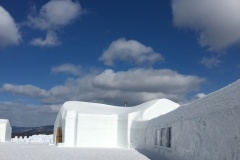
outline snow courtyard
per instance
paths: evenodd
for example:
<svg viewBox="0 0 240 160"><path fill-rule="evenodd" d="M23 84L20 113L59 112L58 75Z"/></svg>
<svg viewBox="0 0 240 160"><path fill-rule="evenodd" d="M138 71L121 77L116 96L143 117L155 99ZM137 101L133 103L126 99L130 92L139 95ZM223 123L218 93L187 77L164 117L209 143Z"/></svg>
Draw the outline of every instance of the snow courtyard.
<svg viewBox="0 0 240 160"><path fill-rule="evenodd" d="M112 148L90 148L68 147L57 147L53 145L52 146L41 144L33 144L13 143L8 142L4 143L0 143L0 159L3 160L149 160L147 157L141 154L135 150L134 149Z"/></svg>

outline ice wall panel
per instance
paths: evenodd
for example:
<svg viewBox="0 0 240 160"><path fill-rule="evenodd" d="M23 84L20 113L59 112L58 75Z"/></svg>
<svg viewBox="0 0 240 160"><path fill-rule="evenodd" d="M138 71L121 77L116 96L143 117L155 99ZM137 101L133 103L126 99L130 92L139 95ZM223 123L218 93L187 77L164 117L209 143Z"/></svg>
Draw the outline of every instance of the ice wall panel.
<svg viewBox="0 0 240 160"><path fill-rule="evenodd" d="M76 134L76 128L77 116L76 112L72 111L71 111L67 112L67 113L65 121L65 136L64 134L65 138L64 145L67 146L75 146Z"/></svg>
<svg viewBox="0 0 240 160"><path fill-rule="evenodd" d="M120 147L128 147L128 116L126 115L120 115L118 119L118 123L117 127L118 125L117 132L117 145Z"/></svg>
<svg viewBox="0 0 240 160"><path fill-rule="evenodd" d="M6 126L6 130L5 141L11 141L12 129L9 123L7 123Z"/></svg>
<svg viewBox="0 0 240 160"><path fill-rule="evenodd" d="M4 124L0 124L0 142L5 142L6 128Z"/></svg>
<svg viewBox="0 0 240 160"><path fill-rule="evenodd" d="M117 116L110 116L96 115L82 114L78 114L78 119L77 142L77 146L92 147L115 147L117 144Z"/></svg>

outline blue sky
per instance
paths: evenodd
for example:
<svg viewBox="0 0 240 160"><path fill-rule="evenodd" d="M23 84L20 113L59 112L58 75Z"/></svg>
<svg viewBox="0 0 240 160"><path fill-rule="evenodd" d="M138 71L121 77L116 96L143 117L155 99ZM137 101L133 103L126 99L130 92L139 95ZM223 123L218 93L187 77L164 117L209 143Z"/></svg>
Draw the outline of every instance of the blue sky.
<svg viewBox="0 0 240 160"><path fill-rule="evenodd" d="M12 125L25 126L36 126L53 124L59 109L64 102L71 100L97 102L116 105L124 105L123 101L127 101L129 106L136 105L149 100L160 98L167 98L181 104L190 102L219 89L239 79L240 74L240 0L214 0L210 1L180 0L165 1L153 0L149 1L145 0L81 0L77 1L67 0L21 0L1 0L0 6L0 118L8 118Z"/></svg>

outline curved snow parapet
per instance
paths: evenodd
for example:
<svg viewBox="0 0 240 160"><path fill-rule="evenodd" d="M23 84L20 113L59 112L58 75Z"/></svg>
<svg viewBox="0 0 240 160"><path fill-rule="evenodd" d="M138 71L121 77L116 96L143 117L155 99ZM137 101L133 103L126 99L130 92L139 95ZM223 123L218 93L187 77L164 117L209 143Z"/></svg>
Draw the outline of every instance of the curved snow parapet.
<svg viewBox="0 0 240 160"><path fill-rule="evenodd" d="M178 104L166 99L162 99L160 100L156 100L150 101L134 107L120 107L102 104L95 103L81 102L72 101L64 103L57 116L54 127L54 143L66 146L95 147L129 147L131 143L130 136L131 127L133 121L137 121L148 120L167 113L175 109L179 106Z"/></svg>
<svg viewBox="0 0 240 160"><path fill-rule="evenodd" d="M9 120L5 119L0 119L0 142L4 142L11 141L12 128L11 127Z"/></svg>
<svg viewBox="0 0 240 160"><path fill-rule="evenodd" d="M138 108L142 108L139 112L137 119L134 120L149 120L157 117L168 113L178 108L179 106L180 105L170 100L166 99L156 99L158 100L153 100L142 104L138 106L135 107ZM141 117L138 116L142 115L141 116Z"/></svg>
<svg viewBox="0 0 240 160"><path fill-rule="evenodd" d="M128 136L128 147L133 147L138 145L138 142L142 141L141 139L137 140L135 139L137 139L143 136L140 136L140 135L145 133L146 127L146 123L147 125L148 121L157 117L164 115L173 111L179 107L180 105L170 100L166 99L156 99L158 100L154 100L147 102L146 102L135 107L134 108L135 111L137 107L138 109L138 111L133 112L129 113ZM135 140L135 142L135 143L132 142ZM145 139L146 138L142 139L145 140ZM141 131L143 130L144 132Z"/></svg>
<svg viewBox="0 0 240 160"><path fill-rule="evenodd" d="M240 159L240 83L240 79L238 81L203 98L182 106L171 112L148 121L134 122L133 125L131 134L132 146L138 150L148 155L154 159L154 157L176 160L204 160L202 159L211 160L236 160Z"/></svg>

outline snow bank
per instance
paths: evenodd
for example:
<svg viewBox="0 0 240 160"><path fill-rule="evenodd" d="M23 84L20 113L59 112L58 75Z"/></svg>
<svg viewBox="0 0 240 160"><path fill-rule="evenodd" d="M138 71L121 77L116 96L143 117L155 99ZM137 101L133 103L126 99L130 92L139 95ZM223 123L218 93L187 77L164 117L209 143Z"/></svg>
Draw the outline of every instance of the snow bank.
<svg viewBox="0 0 240 160"><path fill-rule="evenodd" d="M181 106L177 109L171 112L148 121L134 121L130 137L133 147L142 152L150 156L152 159L157 158L164 158L174 160L230 160L240 160L240 83L240 79L234 83L207 96L188 104Z"/></svg>
<svg viewBox="0 0 240 160"><path fill-rule="evenodd" d="M0 142L12 141L11 140L12 129L10 125L9 120L5 119L0 119Z"/></svg>

